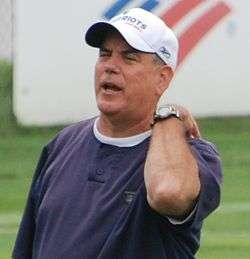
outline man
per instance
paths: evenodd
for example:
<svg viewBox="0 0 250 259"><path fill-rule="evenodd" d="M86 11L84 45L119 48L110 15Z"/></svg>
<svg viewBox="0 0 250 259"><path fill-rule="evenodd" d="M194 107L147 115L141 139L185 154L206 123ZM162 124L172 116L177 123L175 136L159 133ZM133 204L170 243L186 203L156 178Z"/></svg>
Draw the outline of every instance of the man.
<svg viewBox="0 0 250 259"><path fill-rule="evenodd" d="M138 8L134 8L115 17L110 22L99 22L92 25L86 33L86 41L89 45L100 48L95 70L95 85L96 99L100 114L97 118L78 123L65 129L44 148L35 175L13 253L13 258L70 259L86 259L181 258L193 258L199 246L200 233L203 219L219 205L221 170L218 155L212 145L200 139L198 128L193 118L185 108L171 105L162 106L155 112L159 98L169 85L177 65L178 43L172 31L157 16Z"/></svg>

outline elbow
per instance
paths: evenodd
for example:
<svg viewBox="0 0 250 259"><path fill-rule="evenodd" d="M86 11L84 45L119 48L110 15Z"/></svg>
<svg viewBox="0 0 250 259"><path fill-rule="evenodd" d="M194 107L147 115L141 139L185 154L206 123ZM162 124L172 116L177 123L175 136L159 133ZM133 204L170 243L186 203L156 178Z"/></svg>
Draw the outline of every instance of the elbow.
<svg viewBox="0 0 250 259"><path fill-rule="evenodd" d="M185 214L190 208L194 203L198 195L187 191L184 185L180 184L174 184L173 182L170 184L165 184L163 183L156 187L149 190L148 189L147 196L147 200L151 208L155 210L159 213L163 215L170 215L179 216Z"/></svg>

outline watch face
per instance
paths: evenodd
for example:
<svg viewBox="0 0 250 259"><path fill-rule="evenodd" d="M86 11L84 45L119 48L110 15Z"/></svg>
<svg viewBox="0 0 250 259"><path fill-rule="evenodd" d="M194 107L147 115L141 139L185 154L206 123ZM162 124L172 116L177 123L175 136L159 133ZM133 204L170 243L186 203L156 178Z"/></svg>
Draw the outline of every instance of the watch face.
<svg viewBox="0 0 250 259"><path fill-rule="evenodd" d="M177 117L178 118L179 118L179 114L178 110L176 110L174 106L170 105L165 105L158 107L156 114L157 116L165 118L171 116L169 115L173 115Z"/></svg>
<svg viewBox="0 0 250 259"><path fill-rule="evenodd" d="M158 115L162 117L166 117L171 114L171 112L169 108L167 107L161 107L158 111Z"/></svg>
<svg viewBox="0 0 250 259"><path fill-rule="evenodd" d="M168 118L172 116L174 116L179 119L180 119L180 116L178 110L176 110L174 106L170 105L167 104L167 105L162 106L158 107L157 111L155 113L154 117L154 121L152 125L158 121L160 121Z"/></svg>

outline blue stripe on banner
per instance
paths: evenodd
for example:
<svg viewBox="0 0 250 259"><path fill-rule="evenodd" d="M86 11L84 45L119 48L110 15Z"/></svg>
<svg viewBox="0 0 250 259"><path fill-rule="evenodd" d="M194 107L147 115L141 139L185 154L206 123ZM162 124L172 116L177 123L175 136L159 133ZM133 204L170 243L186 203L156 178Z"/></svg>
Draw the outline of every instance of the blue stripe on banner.
<svg viewBox="0 0 250 259"><path fill-rule="evenodd" d="M139 7L142 7L140 8L150 11L156 7L159 3L159 1L153 0L149 0L147 1Z"/></svg>
<svg viewBox="0 0 250 259"><path fill-rule="evenodd" d="M132 0L119 0L115 2L103 15L105 18L110 19L114 16L119 13L121 9L131 1Z"/></svg>

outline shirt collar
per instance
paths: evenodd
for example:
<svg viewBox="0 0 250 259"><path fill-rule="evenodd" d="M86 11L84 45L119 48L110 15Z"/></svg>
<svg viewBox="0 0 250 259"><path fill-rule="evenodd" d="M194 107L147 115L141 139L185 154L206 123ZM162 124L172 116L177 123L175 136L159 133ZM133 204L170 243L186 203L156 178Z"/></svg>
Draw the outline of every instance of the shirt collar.
<svg viewBox="0 0 250 259"><path fill-rule="evenodd" d="M99 119L99 116L95 121L93 127L94 136L102 143L111 145L119 147L132 147L137 145L141 143L146 139L151 136L152 130L149 130L145 132L135 135L129 137L119 138L114 138L106 136L100 133L98 129L97 128L97 123Z"/></svg>

